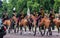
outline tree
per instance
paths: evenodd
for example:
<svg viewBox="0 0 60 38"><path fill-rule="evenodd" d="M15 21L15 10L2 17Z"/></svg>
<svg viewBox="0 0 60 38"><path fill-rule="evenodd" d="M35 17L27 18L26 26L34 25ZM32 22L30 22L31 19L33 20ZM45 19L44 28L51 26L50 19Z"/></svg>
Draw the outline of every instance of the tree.
<svg viewBox="0 0 60 38"><path fill-rule="evenodd" d="M0 9L2 6L2 1L0 0Z"/></svg>
<svg viewBox="0 0 60 38"><path fill-rule="evenodd" d="M55 0L54 6L53 6L56 13L58 13L60 5L60 0Z"/></svg>
<svg viewBox="0 0 60 38"><path fill-rule="evenodd" d="M57 13L60 6L60 0L9 0L9 3L6 2L6 0L3 0L2 8L0 8L0 12L3 12L5 9L10 15L11 15L13 11L14 6L16 9L16 13L19 13L23 11L25 13L27 13L27 8L29 7L31 12L33 12L33 10L36 10L38 12L40 8L41 7L42 7L46 10L49 10L50 8L54 8L54 9ZM1 1L0 4L1 6ZM8 10L6 10L6 9L7 9Z"/></svg>

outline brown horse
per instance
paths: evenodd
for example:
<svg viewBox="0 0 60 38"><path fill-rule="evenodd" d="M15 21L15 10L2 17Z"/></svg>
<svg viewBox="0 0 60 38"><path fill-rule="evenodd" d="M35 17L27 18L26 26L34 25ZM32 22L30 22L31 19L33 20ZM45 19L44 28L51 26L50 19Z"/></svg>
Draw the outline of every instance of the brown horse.
<svg viewBox="0 0 60 38"><path fill-rule="evenodd" d="M47 29L48 28L50 24L50 22L49 17L48 19L45 15L44 17L39 24L40 24L40 27L43 23Z"/></svg>
<svg viewBox="0 0 60 38"><path fill-rule="evenodd" d="M60 30L59 31L60 23L60 19L59 18L55 18L54 20L53 18L53 21L55 24L58 30L58 34Z"/></svg>
<svg viewBox="0 0 60 38"><path fill-rule="evenodd" d="M6 27L8 32L10 32L10 30L11 22L9 18L7 21L6 19L3 23Z"/></svg>
<svg viewBox="0 0 60 38"><path fill-rule="evenodd" d="M51 31L50 24L50 21L48 17L46 16L43 17L45 18L42 18L41 22L38 23L39 27L43 26L44 30L44 31L43 35L41 30L40 30L42 37L45 33L46 29L47 29L47 35L48 33L49 32ZM40 29L41 29L41 28L40 27ZM50 30L50 31L49 31L49 30Z"/></svg>
<svg viewBox="0 0 60 38"><path fill-rule="evenodd" d="M32 30L34 33L34 37L36 35L36 31L37 25L36 26L37 20L36 22L38 14L32 15L31 13L31 17L33 21L32 23L33 27ZM34 27L34 31L33 29Z"/></svg>
<svg viewBox="0 0 60 38"><path fill-rule="evenodd" d="M20 21L22 22L19 22L20 27L22 25L25 27L27 23L27 19L25 18Z"/></svg>
<svg viewBox="0 0 60 38"><path fill-rule="evenodd" d="M28 22L26 17L23 18L23 20L22 18L20 22L19 20L19 24L21 33L22 35L22 27L24 27L26 32L26 28Z"/></svg>
<svg viewBox="0 0 60 38"><path fill-rule="evenodd" d="M35 16L31 14L31 17L33 21L32 25L33 23L34 27L36 27L36 23L37 15Z"/></svg>
<svg viewBox="0 0 60 38"><path fill-rule="evenodd" d="M5 25L6 25L10 26L11 24L10 20L6 20L2 23Z"/></svg>

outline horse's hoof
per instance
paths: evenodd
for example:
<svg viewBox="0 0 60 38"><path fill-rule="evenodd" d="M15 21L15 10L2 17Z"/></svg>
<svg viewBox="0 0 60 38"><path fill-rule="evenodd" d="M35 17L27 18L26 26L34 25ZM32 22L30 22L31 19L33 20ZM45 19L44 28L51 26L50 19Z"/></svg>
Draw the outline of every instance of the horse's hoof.
<svg viewBox="0 0 60 38"><path fill-rule="evenodd" d="M8 33L10 33L9 31Z"/></svg>
<svg viewBox="0 0 60 38"><path fill-rule="evenodd" d="M18 33L17 31L16 33Z"/></svg>
<svg viewBox="0 0 60 38"><path fill-rule="evenodd" d="M15 31L14 33L16 33Z"/></svg>
<svg viewBox="0 0 60 38"><path fill-rule="evenodd" d="M19 34L22 35L22 33Z"/></svg>
<svg viewBox="0 0 60 38"><path fill-rule="evenodd" d="M47 33L46 36L49 36Z"/></svg>
<svg viewBox="0 0 60 38"><path fill-rule="evenodd" d="M52 34L48 34L51 36L52 36Z"/></svg>
<svg viewBox="0 0 60 38"><path fill-rule="evenodd" d="M35 33L34 36L36 35Z"/></svg>
<svg viewBox="0 0 60 38"><path fill-rule="evenodd" d="M10 31L7 32L10 33Z"/></svg>
<svg viewBox="0 0 60 38"><path fill-rule="evenodd" d="M22 35L22 32L20 32L20 35Z"/></svg>
<svg viewBox="0 0 60 38"><path fill-rule="evenodd" d="M41 35L44 36L44 34Z"/></svg>

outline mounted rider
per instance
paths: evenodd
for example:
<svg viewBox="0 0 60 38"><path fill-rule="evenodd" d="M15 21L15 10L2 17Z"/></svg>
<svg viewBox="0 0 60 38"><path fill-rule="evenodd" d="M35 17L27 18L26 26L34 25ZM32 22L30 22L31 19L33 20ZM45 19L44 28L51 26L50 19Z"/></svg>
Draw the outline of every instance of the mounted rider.
<svg viewBox="0 0 60 38"><path fill-rule="evenodd" d="M54 10L52 9L51 8L49 18L51 21L52 30L54 30L54 24L53 20L55 17Z"/></svg>

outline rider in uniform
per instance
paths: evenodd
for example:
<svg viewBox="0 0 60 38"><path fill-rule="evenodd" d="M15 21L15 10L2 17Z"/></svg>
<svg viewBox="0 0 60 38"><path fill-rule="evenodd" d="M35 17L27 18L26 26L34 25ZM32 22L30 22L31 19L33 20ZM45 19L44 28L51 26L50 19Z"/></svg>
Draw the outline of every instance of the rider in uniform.
<svg viewBox="0 0 60 38"><path fill-rule="evenodd" d="M52 9L51 8L49 17L51 21L52 30L54 30L54 24L53 20L55 17L54 10Z"/></svg>
<svg viewBox="0 0 60 38"><path fill-rule="evenodd" d="M54 28L55 25L53 21L53 20L55 17L54 10L52 8L50 11L49 19L51 20L50 25L49 29L50 27L49 31L51 36L52 35L51 26L53 31L55 27Z"/></svg>
<svg viewBox="0 0 60 38"><path fill-rule="evenodd" d="M18 19L20 22L24 17L24 13L22 11L20 14L19 12Z"/></svg>
<svg viewBox="0 0 60 38"><path fill-rule="evenodd" d="M21 22L22 19L24 19L24 15L25 16L23 12L21 12L18 17L18 23ZM18 26L20 27L20 30L22 30L22 27L23 25ZM19 28L18 27L18 29L19 29ZM22 32L21 33L22 35Z"/></svg>
<svg viewBox="0 0 60 38"><path fill-rule="evenodd" d="M16 17L16 11L13 10L12 16L11 19L12 24L11 22L11 28L14 29L15 29L15 24L16 26L15 22L16 23L14 19L16 19L13 17ZM14 30L14 32L15 32L15 31Z"/></svg>
<svg viewBox="0 0 60 38"><path fill-rule="evenodd" d="M34 35L36 35L36 31L37 26L38 26L39 26L39 32L40 30L41 29L39 25L38 25L39 22L41 22L41 20L44 16L44 10L41 6L40 12L38 12L36 22L36 26L37 24L36 28L35 27L35 31ZM44 26L43 24L42 29L44 29L43 25ZM41 33L42 35L42 32Z"/></svg>
<svg viewBox="0 0 60 38"><path fill-rule="evenodd" d="M8 13L4 12L2 15L3 22L8 19L9 19Z"/></svg>
<svg viewBox="0 0 60 38"><path fill-rule="evenodd" d="M44 10L45 9L41 8L38 16L38 22L41 22L41 20L44 16ZM43 26L44 26L43 24L42 29L44 29ZM40 27L39 26L39 28L40 28Z"/></svg>

